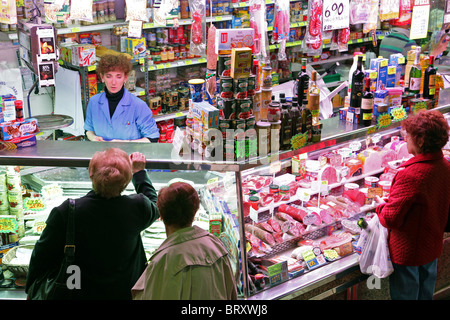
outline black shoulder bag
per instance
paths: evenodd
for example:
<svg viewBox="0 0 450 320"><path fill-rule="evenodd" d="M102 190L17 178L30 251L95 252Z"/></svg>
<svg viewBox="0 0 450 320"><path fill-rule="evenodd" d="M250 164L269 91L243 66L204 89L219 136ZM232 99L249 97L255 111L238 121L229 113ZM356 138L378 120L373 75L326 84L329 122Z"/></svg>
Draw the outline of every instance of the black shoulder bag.
<svg viewBox="0 0 450 320"><path fill-rule="evenodd" d="M74 236L75 226L74 220L75 216L74 212L75 206L75 199L69 199L69 210L66 234L66 244L64 248L64 256L59 270L52 270L48 272L43 276L35 281L29 288L28 293L28 299L33 300L68 300L72 298L73 290L68 288L66 282L68 277L67 270L69 266L73 264L74 260L75 246Z"/></svg>

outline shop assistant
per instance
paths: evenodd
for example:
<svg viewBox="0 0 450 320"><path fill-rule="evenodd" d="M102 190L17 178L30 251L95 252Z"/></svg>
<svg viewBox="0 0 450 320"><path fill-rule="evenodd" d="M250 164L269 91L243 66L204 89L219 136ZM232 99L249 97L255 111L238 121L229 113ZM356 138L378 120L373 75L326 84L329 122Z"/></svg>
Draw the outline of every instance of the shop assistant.
<svg viewBox="0 0 450 320"><path fill-rule="evenodd" d="M95 95L90 99L87 107L86 116L84 127L87 138L91 141L118 141L141 142L158 142L159 136L159 130L153 117L150 109L145 102L140 99L129 92L124 86L129 73L132 69L132 65L129 59L124 55L105 55L101 59L97 67L97 72L105 86L104 91Z"/></svg>

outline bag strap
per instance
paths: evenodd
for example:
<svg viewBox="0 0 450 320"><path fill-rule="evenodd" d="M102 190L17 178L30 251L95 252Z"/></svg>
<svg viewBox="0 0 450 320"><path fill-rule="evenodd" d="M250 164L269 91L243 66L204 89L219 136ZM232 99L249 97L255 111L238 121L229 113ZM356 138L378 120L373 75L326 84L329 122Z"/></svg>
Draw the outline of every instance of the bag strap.
<svg viewBox="0 0 450 320"><path fill-rule="evenodd" d="M70 198L69 201L69 209L67 225L66 234L66 244L64 250L66 257L72 260L74 259L75 247L75 200Z"/></svg>

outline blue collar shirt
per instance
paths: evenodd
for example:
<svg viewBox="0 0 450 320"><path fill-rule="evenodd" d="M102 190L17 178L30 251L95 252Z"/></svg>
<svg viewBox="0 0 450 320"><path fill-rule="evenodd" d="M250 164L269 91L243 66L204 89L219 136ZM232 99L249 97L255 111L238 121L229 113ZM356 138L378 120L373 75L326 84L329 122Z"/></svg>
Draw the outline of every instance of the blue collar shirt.
<svg viewBox="0 0 450 320"><path fill-rule="evenodd" d="M97 136L101 136L106 141L114 139L127 140L136 140L144 137L153 139L159 137L159 130L153 117L152 112L145 102L131 94L128 90L125 89L122 99L120 100L112 117L110 117L109 105L106 97L106 93L102 92L93 96L89 101L86 113L86 117L84 125L84 129L88 131L93 131Z"/></svg>

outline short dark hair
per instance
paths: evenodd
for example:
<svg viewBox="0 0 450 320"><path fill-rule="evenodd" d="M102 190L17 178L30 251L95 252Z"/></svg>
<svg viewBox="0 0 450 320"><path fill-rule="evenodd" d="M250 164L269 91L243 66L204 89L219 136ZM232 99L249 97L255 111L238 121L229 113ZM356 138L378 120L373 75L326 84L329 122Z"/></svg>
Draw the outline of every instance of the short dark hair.
<svg viewBox="0 0 450 320"><path fill-rule="evenodd" d="M189 184L184 182L175 182L166 187L163 187L159 192L157 200L157 205L160 216L165 224L182 228L191 226L199 206L199 197L196 190Z"/></svg>
<svg viewBox="0 0 450 320"><path fill-rule="evenodd" d="M443 115L438 110L421 110L415 115L410 116L402 122L402 126L418 148L421 154L437 152L445 146L449 138L449 126ZM422 147L418 144L421 140L423 142Z"/></svg>

